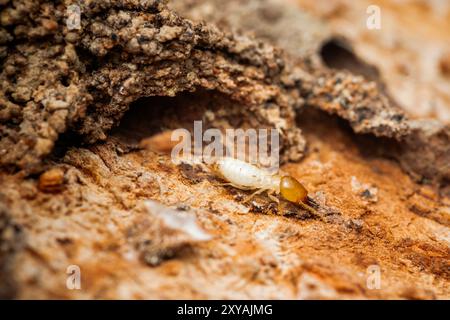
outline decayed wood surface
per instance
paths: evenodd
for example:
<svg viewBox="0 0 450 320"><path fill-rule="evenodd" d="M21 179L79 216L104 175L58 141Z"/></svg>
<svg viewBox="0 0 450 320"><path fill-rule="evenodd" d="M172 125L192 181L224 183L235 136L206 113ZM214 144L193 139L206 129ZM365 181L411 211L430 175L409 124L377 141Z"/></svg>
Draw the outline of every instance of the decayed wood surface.
<svg viewBox="0 0 450 320"><path fill-rule="evenodd" d="M272 1L230 1L225 9L221 1L172 1L167 6L159 1L84 1L81 30L68 31L64 23L64 11L71 1L1 1L0 49L1 59L0 121L1 186L0 197L0 296L11 298L282 298L450 298L449 217L450 145L449 128L439 122L420 120L392 96L385 96L382 72L376 83L345 70L331 70L324 66L319 55L321 46L339 33L332 23L320 19L321 8L300 2L308 11L300 11L296 3ZM173 164L168 154L154 152L155 144L163 145L170 130L182 127L190 128L195 119L204 119L210 127L277 127L282 134L282 170L302 180L322 209L319 217L283 202L279 211L264 194L247 204L242 201L249 193L225 186L207 166ZM81 290L68 290L66 269L73 264L81 269ZM382 286L376 290L367 286L369 266L379 266ZM298 36L286 30L291 24L298 29ZM387 90L399 90L387 82Z"/></svg>

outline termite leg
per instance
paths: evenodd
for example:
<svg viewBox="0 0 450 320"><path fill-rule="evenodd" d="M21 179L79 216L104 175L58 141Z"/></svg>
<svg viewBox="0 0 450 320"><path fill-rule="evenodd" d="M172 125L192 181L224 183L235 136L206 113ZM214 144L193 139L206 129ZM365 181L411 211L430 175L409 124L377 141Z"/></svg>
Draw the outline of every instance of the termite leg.
<svg viewBox="0 0 450 320"><path fill-rule="evenodd" d="M249 196L244 199L243 202L246 203L251 200L254 196L259 194L267 190L265 189L259 189L253 193Z"/></svg>
<svg viewBox="0 0 450 320"><path fill-rule="evenodd" d="M277 203L278 205L280 202L280 201L275 195L274 196L272 192L271 192L267 194L268 196L272 201Z"/></svg>
<svg viewBox="0 0 450 320"><path fill-rule="evenodd" d="M308 203L312 205L312 207L317 208L319 207L319 204L312 198L308 196L307 195L307 199L306 199Z"/></svg>
<svg viewBox="0 0 450 320"><path fill-rule="evenodd" d="M323 217L319 214L317 210L307 204L303 202L298 202L298 205L309 212L318 217L322 220L323 220Z"/></svg>
<svg viewBox="0 0 450 320"><path fill-rule="evenodd" d="M268 190L267 193L268 196L272 201L277 203L277 213L281 213L282 211L280 200L274 195L274 191L270 190Z"/></svg>

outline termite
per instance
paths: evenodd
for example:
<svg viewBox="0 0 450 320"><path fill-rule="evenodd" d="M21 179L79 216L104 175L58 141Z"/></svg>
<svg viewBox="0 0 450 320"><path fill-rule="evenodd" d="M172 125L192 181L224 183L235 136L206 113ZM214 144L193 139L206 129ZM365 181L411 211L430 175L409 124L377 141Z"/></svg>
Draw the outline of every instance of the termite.
<svg viewBox="0 0 450 320"><path fill-rule="evenodd" d="M270 198L278 203L280 201L273 194L280 194L282 198L290 202L298 205L312 213L317 214L315 209L308 205L308 202L314 202L308 195L307 189L296 179L289 175L281 175L277 173L272 173L262 168L260 168L247 162L229 157L225 157L217 160L212 168L230 185L241 190L257 190L243 201L246 202L256 195L265 192Z"/></svg>

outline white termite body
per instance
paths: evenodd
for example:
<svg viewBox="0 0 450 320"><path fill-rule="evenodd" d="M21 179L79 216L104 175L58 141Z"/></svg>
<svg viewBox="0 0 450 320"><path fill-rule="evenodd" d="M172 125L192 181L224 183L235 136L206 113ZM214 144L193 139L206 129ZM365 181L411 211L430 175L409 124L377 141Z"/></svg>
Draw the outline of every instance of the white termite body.
<svg viewBox="0 0 450 320"><path fill-rule="evenodd" d="M229 157L225 157L216 161L215 166L218 173L227 181L234 186L243 189L258 189L272 191L278 193L280 192L280 181L281 177L277 174L271 173L264 169L241 160Z"/></svg>
<svg viewBox="0 0 450 320"><path fill-rule="evenodd" d="M278 174L274 174L264 169L241 160L228 157L219 159L215 162L214 167L215 171L225 180L231 185L237 188L245 190L258 190L243 201L246 202L255 195L260 193L266 191L268 196L274 201L279 203L278 198L274 197L273 193L281 194L284 199L288 201L296 204L316 215L317 211L306 202L311 202L317 205L312 199L308 197L308 192L304 186L297 180L293 177L288 175L282 177Z"/></svg>

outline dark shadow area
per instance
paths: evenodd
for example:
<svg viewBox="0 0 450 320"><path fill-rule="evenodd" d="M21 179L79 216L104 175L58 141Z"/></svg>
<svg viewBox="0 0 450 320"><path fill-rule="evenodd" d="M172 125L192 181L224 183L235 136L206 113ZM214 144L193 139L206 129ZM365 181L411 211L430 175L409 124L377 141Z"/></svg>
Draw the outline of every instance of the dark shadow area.
<svg viewBox="0 0 450 320"><path fill-rule="evenodd" d="M344 148L351 146L357 149L360 156L369 160L376 158L382 158L397 161L399 149L399 142L392 138L377 137L371 134L365 134L355 133L349 123L345 120L336 115L332 115L312 107L306 107L302 113L297 116L297 123L306 136L311 135L317 136L321 140L326 140L326 137L331 134L337 134L342 135L346 142Z"/></svg>
<svg viewBox="0 0 450 320"><path fill-rule="evenodd" d="M370 65L360 60L354 53L350 45L343 40L337 38L333 38L323 44L320 51L320 55L325 65L332 69L347 70L352 73L364 76L366 79L379 82L379 72L376 67Z"/></svg>
<svg viewBox="0 0 450 320"><path fill-rule="evenodd" d="M201 91L190 93L182 93L174 97L164 97L158 96L141 98L132 103L128 111L120 121L119 125L111 131L111 135L125 139L132 144L142 139L156 134L162 132L182 128L192 131L193 129L194 121L202 121L204 125L208 123L207 118L205 114L208 110L214 112L219 108L224 108L231 103L227 98L218 93L210 91Z"/></svg>
<svg viewBox="0 0 450 320"><path fill-rule="evenodd" d="M231 99L225 95L215 91L199 90L200 91L182 93L174 97L160 97L158 96L141 98L131 104L129 109L121 120L119 125L111 131L111 135L127 140L127 142L134 143L142 139L156 134L161 132L184 128L192 132L194 127L194 121L202 121L202 131L211 128L223 129L232 128L255 128L255 120L252 114L241 104Z"/></svg>

